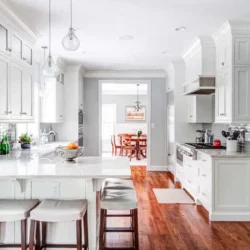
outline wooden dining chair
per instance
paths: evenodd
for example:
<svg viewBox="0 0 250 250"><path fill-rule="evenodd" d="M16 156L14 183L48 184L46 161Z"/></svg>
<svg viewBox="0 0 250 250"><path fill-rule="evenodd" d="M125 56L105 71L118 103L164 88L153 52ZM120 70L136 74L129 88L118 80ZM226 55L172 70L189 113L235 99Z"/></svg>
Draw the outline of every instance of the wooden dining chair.
<svg viewBox="0 0 250 250"><path fill-rule="evenodd" d="M141 140L139 143L139 150L141 151L141 155L146 158L147 156L147 140L148 139L144 138L146 140Z"/></svg>
<svg viewBox="0 0 250 250"><path fill-rule="evenodd" d="M119 153L120 157L123 153L123 147L120 143L120 145L117 144L116 137L117 136L113 135L111 140L113 141L114 155L117 156L117 150L119 149L120 152Z"/></svg>
<svg viewBox="0 0 250 250"><path fill-rule="evenodd" d="M128 156L130 159L131 162L132 157L135 152L136 148L136 146L133 142L132 144L131 137L130 135L126 136L123 136L124 143L122 147L123 149L126 153L127 156L129 151L129 156Z"/></svg>

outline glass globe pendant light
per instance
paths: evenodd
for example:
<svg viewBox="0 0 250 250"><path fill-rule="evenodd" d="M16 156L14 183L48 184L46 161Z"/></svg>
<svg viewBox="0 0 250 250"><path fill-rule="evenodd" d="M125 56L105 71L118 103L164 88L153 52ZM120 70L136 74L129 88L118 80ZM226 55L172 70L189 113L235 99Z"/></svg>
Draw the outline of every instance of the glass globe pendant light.
<svg viewBox="0 0 250 250"><path fill-rule="evenodd" d="M43 71L42 71L45 78L56 78L59 74L59 70L55 63L54 63L53 59L51 55L51 0L49 0L49 54L46 62L45 63L43 67Z"/></svg>
<svg viewBox="0 0 250 250"><path fill-rule="evenodd" d="M70 23L70 27L68 32L66 36L63 38L62 43L63 46L66 50L71 51L76 51L80 46L80 42L76 35L75 36L75 31L72 26L72 0L71 1L71 10Z"/></svg>

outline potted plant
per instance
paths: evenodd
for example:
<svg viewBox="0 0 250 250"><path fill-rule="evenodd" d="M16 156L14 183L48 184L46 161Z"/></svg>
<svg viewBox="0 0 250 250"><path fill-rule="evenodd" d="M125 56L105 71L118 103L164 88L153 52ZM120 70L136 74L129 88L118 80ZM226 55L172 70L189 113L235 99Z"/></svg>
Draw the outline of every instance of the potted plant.
<svg viewBox="0 0 250 250"><path fill-rule="evenodd" d="M22 134L19 138L19 143L21 144L21 148L24 149L30 149L31 145L31 137L27 135L29 134L26 133L24 134Z"/></svg>
<svg viewBox="0 0 250 250"><path fill-rule="evenodd" d="M140 138L142 134L142 130L138 130L137 133L137 137Z"/></svg>

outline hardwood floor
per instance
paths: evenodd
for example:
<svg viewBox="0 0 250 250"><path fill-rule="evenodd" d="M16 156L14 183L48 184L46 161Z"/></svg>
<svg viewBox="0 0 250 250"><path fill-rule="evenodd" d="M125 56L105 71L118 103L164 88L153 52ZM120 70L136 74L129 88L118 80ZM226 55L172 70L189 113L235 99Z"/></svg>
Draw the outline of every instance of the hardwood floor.
<svg viewBox="0 0 250 250"><path fill-rule="evenodd" d="M202 206L191 205L163 204L158 204L152 188L163 188L174 187L171 177L165 172L149 172L146 178L146 171L145 167L131 167L134 185L136 189L139 205L139 216L140 250L172 250L176 249L183 250L222 250L226 249L235 250L250 250L250 222L210 222L208 218L208 214ZM131 238L129 234L120 234L109 234L107 237L107 245L112 247L122 245L126 247L131 245ZM112 218L108 223L110 225L123 226L127 225L126 218L118 221Z"/></svg>

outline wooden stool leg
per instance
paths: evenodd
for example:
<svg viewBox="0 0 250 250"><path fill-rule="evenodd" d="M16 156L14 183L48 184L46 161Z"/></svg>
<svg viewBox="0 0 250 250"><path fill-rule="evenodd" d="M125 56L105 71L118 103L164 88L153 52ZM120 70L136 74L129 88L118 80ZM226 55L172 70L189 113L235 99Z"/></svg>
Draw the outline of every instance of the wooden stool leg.
<svg viewBox="0 0 250 250"><path fill-rule="evenodd" d="M134 216L134 229L135 233L134 231L135 239L135 249L138 250L139 250L139 236L138 221L138 210L136 209L135 208L133 212Z"/></svg>
<svg viewBox="0 0 250 250"><path fill-rule="evenodd" d="M88 249L88 215L86 210L83 220L85 221L83 221L84 225L84 243L86 246L86 250Z"/></svg>
<svg viewBox="0 0 250 250"><path fill-rule="evenodd" d="M42 222L42 246L45 246L46 245L46 241L47 229L47 222ZM46 248L44 248L42 249L46 250Z"/></svg>
<svg viewBox="0 0 250 250"><path fill-rule="evenodd" d="M36 237L35 248L36 250L40 250L40 243L41 245L40 238L40 222L38 221L36 221L36 230L35 228L36 233Z"/></svg>
<svg viewBox="0 0 250 250"><path fill-rule="evenodd" d="M104 224L105 216L105 210L103 209L101 209L100 216L100 224L99 239L99 250L102 250L104 246L103 237L104 239L104 226L105 222Z"/></svg>
<svg viewBox="0 0 250 250"><path fill-rule="evenodd" d="M77 240L77 250L82 250L82 220L77 220L76 223Z"/></svg>
<svg viewBox="0 0 250 250"><path fill-rule="evenodd" d="M21 221L21 250L26 250L27 245L26 244L26 238L27 238L26 234L27 220L25 219Z"/></svg>
<svg viewBox="0 0 250 250"><path fill-rule="evenodd" d="M34 246L34 241L35 227L35 221L33 220L31 220L30 227L30 231L29 246L29 250L33 250Z"/></svg>

